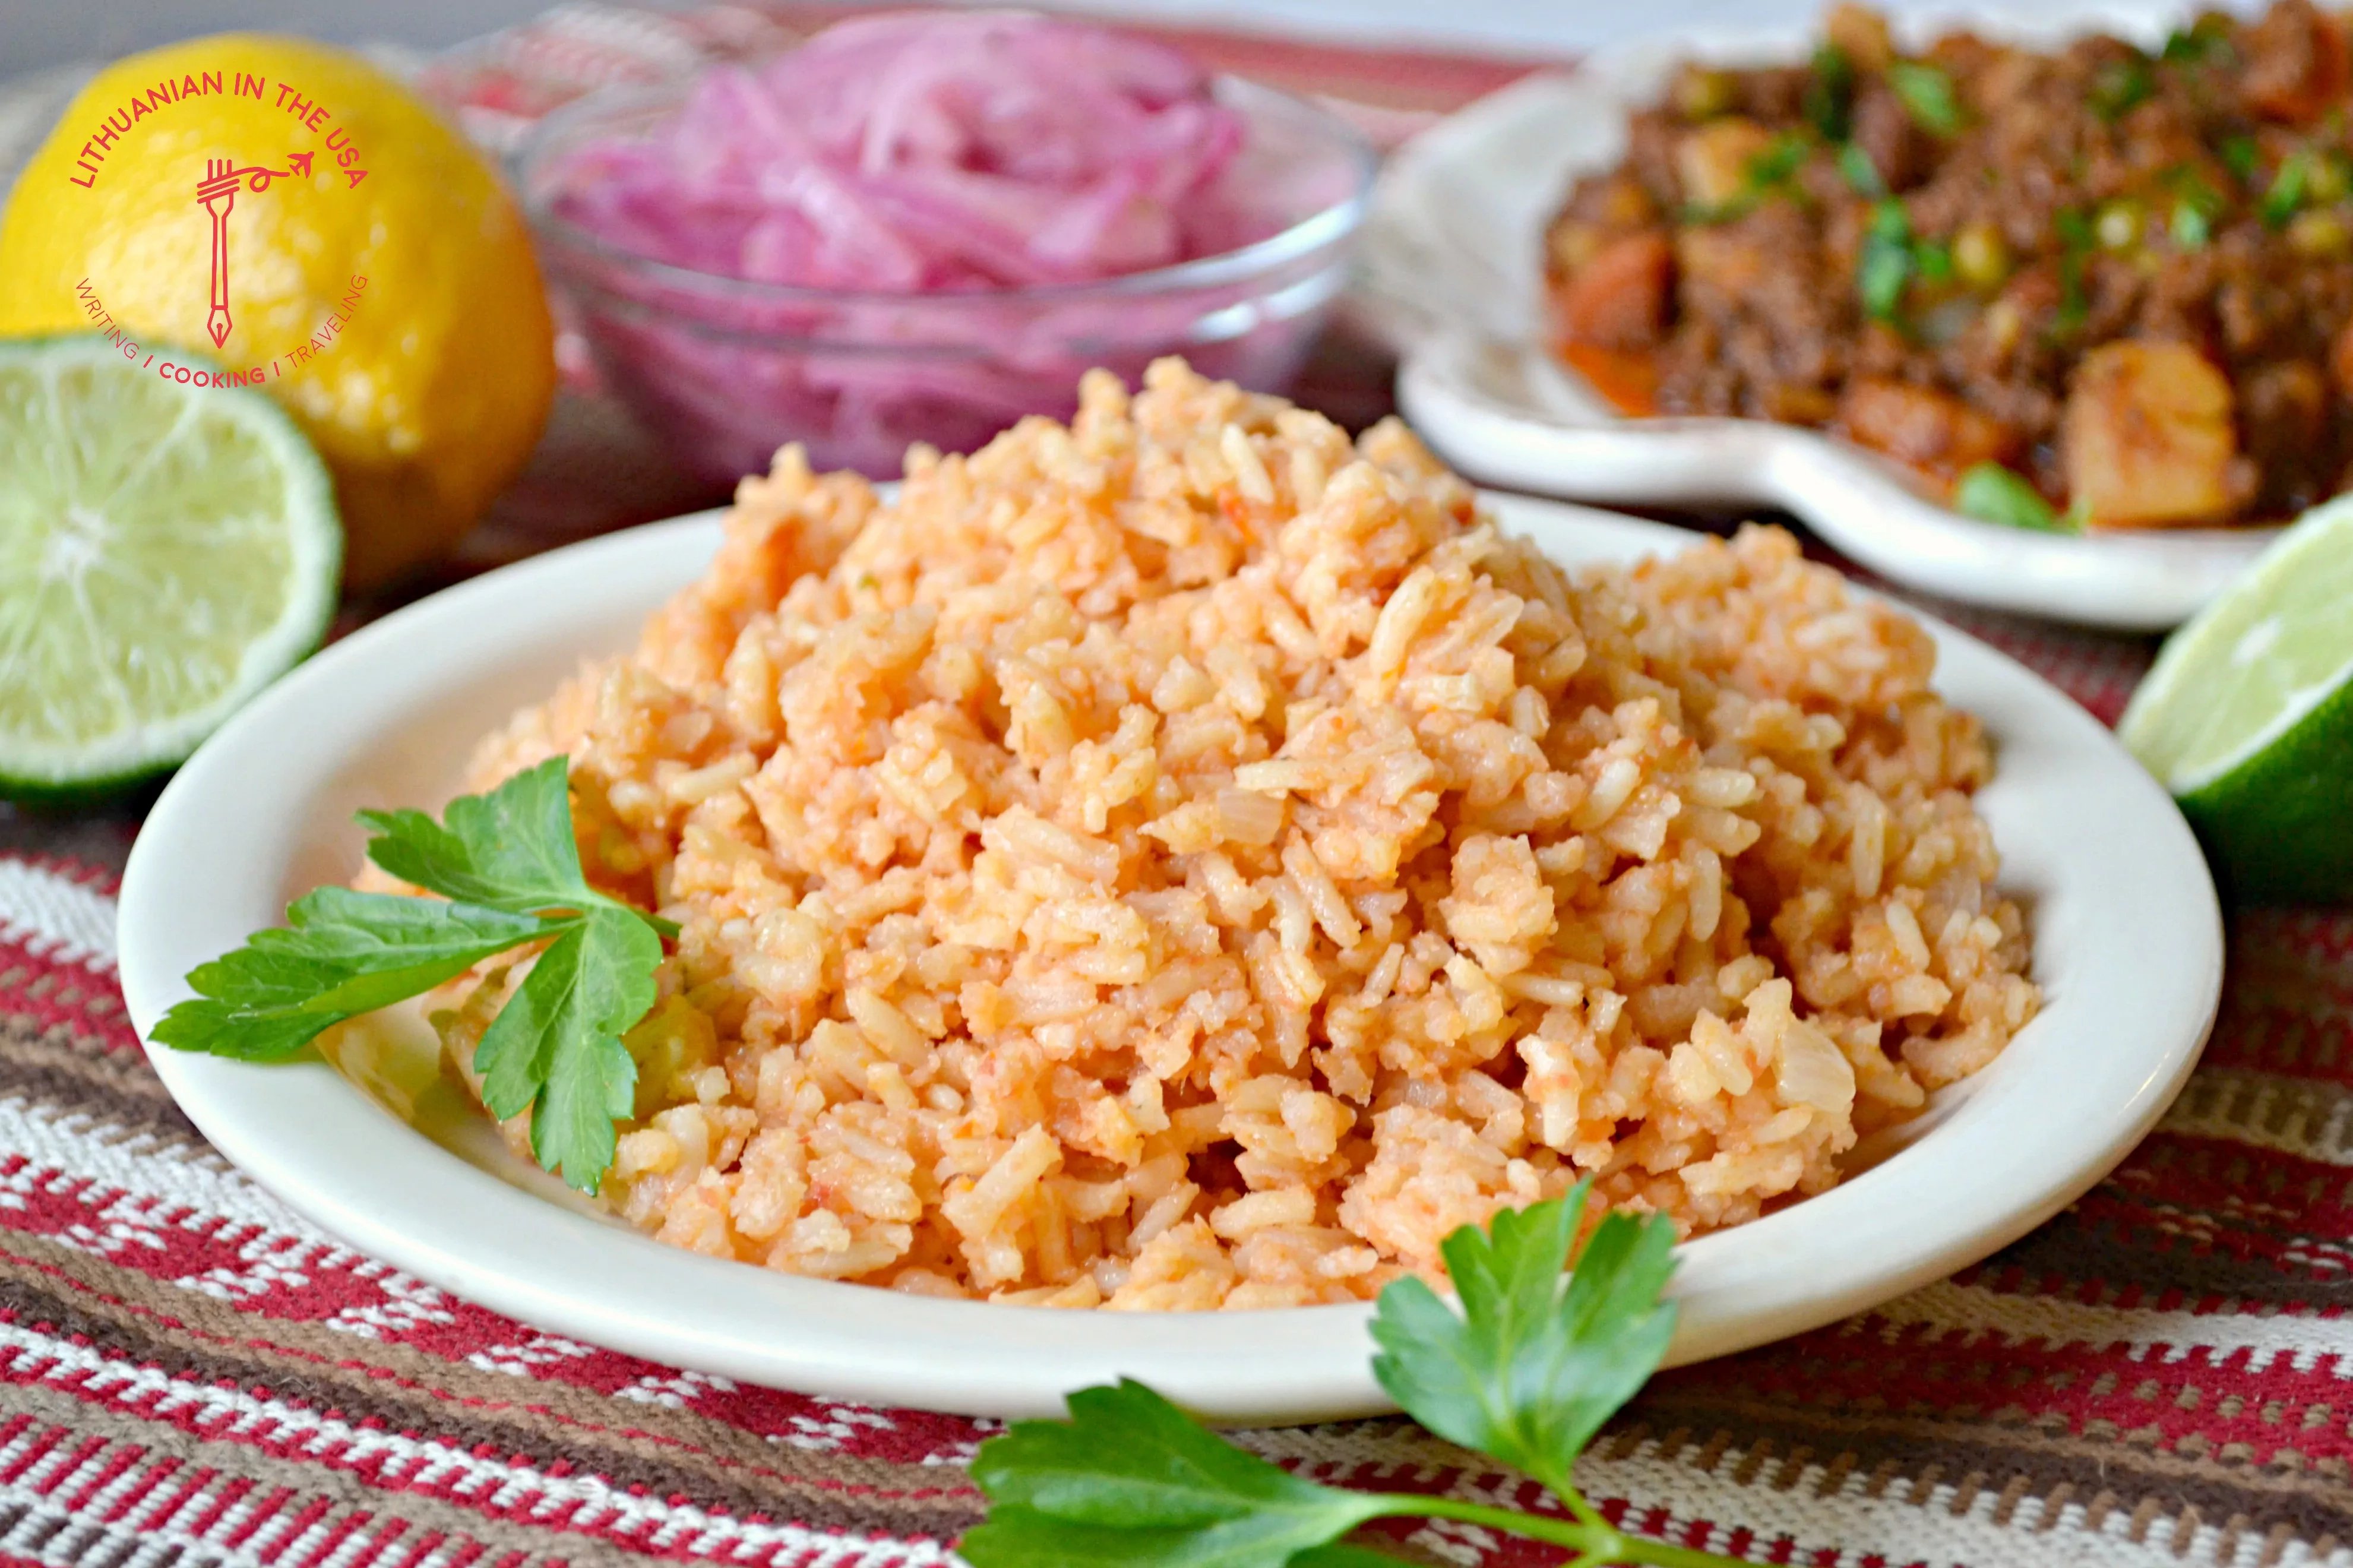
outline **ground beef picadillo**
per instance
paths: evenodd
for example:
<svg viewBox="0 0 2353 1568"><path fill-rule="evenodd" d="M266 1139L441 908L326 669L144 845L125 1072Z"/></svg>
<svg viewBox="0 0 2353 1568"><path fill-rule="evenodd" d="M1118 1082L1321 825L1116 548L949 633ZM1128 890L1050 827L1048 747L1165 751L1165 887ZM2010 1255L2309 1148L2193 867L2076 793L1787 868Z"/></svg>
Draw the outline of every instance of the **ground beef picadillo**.
<svg viewBox="0 0 2353 1568"><path fill-rule="evenodd" d="M2345 23L2301 0L2284 0L2257 19L2204 16L2153 54L2105 37L2042 53L1957 33L1908 58L1895 51L1881 17L1853 5L1830 12L1821 46L1805 65L1739 71L1686 66L1662 104L1634 117L1623 163L1579 181L1546 232L1546 270L1556 345L1607 397L1630 413L1739 415L1824 428L1893 457L1947 492L1996 464L1995 487L2099 528L2275 520L2338 492L2353 475L2353 148Z"/></svg>

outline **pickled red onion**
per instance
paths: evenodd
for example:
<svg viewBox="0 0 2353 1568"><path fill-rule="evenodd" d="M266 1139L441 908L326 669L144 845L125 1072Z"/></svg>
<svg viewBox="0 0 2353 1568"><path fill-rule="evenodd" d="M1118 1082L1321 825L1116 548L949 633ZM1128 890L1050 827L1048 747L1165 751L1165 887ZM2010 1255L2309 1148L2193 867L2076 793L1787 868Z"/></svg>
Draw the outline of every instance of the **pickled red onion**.
<svg viewBox="0 0 2353 1568"><path fill-rule="evenodd" d="M674 118L644 139L594 141L575 149L557 175L556 213L621 250L699 271L794 287L875 292L955 292L1084 282L1169 266L1262 238L1263 228L1217 188L1245 139L1243 118L1213 97L1209 79L1182 53L1145 38L1080 23L1014 12L884 16L839 24L798 48L758 65L716 69L699 80Z"/></svg>

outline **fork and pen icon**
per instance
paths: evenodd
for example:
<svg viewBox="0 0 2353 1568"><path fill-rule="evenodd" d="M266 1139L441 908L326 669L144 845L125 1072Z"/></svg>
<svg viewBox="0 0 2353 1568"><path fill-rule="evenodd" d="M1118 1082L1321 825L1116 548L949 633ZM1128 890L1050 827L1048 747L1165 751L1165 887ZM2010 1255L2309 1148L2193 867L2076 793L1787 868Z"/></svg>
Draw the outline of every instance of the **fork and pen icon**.
<svg viewBox="0 0 2353 1568"><path fill-rule="evenodd" d="M287 169L269 169L256 165L237 167L232 158L207 159L205 176L196 187L196 201L207 210L211 225L210 306L206 328L217 347L223 345L234 324L229 304L228 219L240 184L256 195L265 192L272 180L310 175L312 153L290 154Z"/></svg>

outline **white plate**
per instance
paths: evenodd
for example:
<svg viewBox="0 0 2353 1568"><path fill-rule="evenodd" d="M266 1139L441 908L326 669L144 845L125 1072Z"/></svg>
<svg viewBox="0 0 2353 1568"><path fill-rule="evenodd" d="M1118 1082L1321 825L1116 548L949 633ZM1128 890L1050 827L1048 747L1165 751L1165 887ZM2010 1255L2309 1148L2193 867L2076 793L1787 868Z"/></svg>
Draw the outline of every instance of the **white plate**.
<svg viewBox="0 0 2353 1568"><path fill-rule="evenodd" d="M837 1397L997 1415L1052 1413L1068 1389L1132 1374L1215 1416L1257 1422L1341 1417L1389 1408L1369 1373L1366 1307L1192 1315L1063 1312L932 1299L785 1276L677 1251L549 1197L550 1182L512 1156L448 1089L425 1097L420 1132L320 1060L261 1066L153 1048L149 1054L176 1101L223 1153L295 1209L366 1254L543 1329L694 1370ZM2222 955L2217 905L2202 858L2172 804L2091 716L2034 675L1967 636L1938 625L1941 689L1984 717L2000 746L2000 777L1981 799L2005 861L2004 885L2029 905L2046 1010L1987 1071L1936 1098L1909 1145L1831 1192L1683 1248L1676 1362L1719 1355L1831 1321L1975 1261L2052 1215L2114 1166L2170 1102L2202 1045L2218 998ZM142 1035L187 990L181 976L278 919L292 895L356 871L362 842L353 810L445 800L478 736L589 657L630 646L647 613L703 570L721 535L713 514L630 530L505 568L401 610L330 648L267 693L199 750L163 793L136 843L121 894L121 977ZM1691 536L1660 525L1538 501L1494 496L1495 514L1563 562L1629 558L1675 547Z"/></svg>
<svg viewBox="0 0 2353 1568"><path fill-rule="evenodd" d="M1975 521L1917 495L1895 466L1856 447L1802 428L1736 418L1623 418L1540 346L1541 233L1575 177L1620 160L1630 109L1655 99L1677 61L1693 55L1731 66L1801 59L1815 37L1806 30L1716 31L1597 54L1574 74L1533 77L1484 100L1411 141L1385 169L1367 226L1354 314L1401 350L1397 398L1409 421L1452 464L1482 481L1595 502L1641 505L1777 506L1797 514L1849 556L1896 582L1968 603L2123 630L2162 630L2187 618L2269 543L2276 529L2146 531L2086 537L2038 534ZM2095 27L2155 44L2170 24L2158 9L2053 5L2021 13L1982 10L1904 17L1899 30L1922 41L1959 26L2044 42Z"/></svg>

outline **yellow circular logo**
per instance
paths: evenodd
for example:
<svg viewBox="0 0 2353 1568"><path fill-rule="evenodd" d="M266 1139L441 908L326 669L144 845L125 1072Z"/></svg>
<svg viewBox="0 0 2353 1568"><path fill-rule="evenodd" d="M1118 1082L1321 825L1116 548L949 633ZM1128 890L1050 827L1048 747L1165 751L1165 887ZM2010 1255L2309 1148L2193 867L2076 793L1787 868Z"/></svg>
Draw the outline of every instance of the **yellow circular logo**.
<svg viewBox="0 0 2353 1568"><path fill-rule="evenodd" d="M196 101L223 96L264 105L286 116L282 150L246 163L253 149L228 146L198 158L179 151L187 138L175 135L149 153L154 161L173 160L183 166L193 196L188 223L205 229L206 266L188 285L203 291L205 335L225 355L237 330L237 234L232 219L243 196L248 212L259 202L332 201L337 192L354 189L370 177L356 135L299 83L235 69L206 69L167 79L107 112L73 156L66 175L69 183L95 192L114 164L142 161L143 122L184 111ZM330 348L360 305L369 283L364 272L353 271L344 291L323 311L310 333L256 344L254 334L242 334L234 364L217 370L179 364L166 353L145 350L113 319L100 283L86 276L75 283L76 303L96 326L163 376L184 384L247 386L279 379ZM331 230L342 226L294 216L269 228ZM151 166L142 172L147 181L163 172Z"/></svg>

